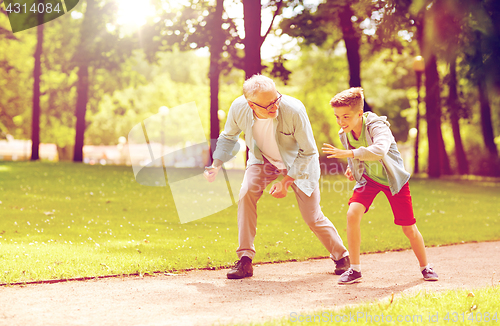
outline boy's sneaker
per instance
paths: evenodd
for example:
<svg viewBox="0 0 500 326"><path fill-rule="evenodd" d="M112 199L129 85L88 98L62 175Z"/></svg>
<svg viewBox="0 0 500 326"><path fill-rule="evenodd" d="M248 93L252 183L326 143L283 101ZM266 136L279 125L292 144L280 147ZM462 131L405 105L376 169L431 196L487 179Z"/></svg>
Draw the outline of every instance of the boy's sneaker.
<svg viewBox="0 0 500 326"><path fill-rule="evenodd" d="M360 282L362 278L361 272L358 272L354 270L351 268L350 267L347 271L342 274L338 281L338 284L350 284Z"/></svg>
<svg viewBox="0 0 500 326"><path fill-rule="evenodd" d="M427 267L421 272L425 281L436 281L438 280L438 276L436 272L430 267Z"/></svg>

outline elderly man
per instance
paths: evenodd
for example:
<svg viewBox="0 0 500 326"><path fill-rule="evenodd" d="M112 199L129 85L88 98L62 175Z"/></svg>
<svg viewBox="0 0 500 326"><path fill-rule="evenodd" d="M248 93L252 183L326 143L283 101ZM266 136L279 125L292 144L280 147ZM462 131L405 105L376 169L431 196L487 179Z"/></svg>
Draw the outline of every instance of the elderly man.
<svg viewBox="0 0 500 326"><path fill-rule="evenodd" d="M244 132L246 143L249 149L249 156L238 203L239 246L236 252L239 259L234 268L226 274L229 279L239 279L253 276L252 260L255 255L254 239L256 234L257 216L256 205L265 188L280 175L284 176L282 180L272 185L269 193L276 198L285 198L290 186L294 191L302 217L329 252L336 265L335 272L338 276L350 267L348 252L333 224L324 215L320 206L320 194L318 183L320 175L319 156L309 120L304 106L299 100L279 93L273 80L261 75L255 75L243 83L243 96L238 97L231 105L224 130L218 138L212 166L206 168L205 176L210 183L214 180L223 163L229 160L233 149L241 132Z"/></svg>

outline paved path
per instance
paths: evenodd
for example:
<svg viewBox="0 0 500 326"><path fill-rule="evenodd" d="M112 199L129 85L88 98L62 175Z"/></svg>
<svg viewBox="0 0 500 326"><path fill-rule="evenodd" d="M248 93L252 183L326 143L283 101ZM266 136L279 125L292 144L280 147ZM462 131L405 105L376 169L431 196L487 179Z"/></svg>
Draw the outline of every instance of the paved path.
<svg viewBox="0 0 500 326"><path fill-rule="evenodd" d="M350 286L336 284L338 277L332 273L334 265L330 259L324 259L278 264L266 264L254 267L254 277L242 280L228 280L225 275L228 270L208 271L193 271L175 276L138 277L107 279L92 281L5 287L0 287L0 325L44 325L121 325L204 325L241 323L263 321L272 318L288 317L291 312L310 312L369 301L408 291L461 288L472 289L500 283L500 242L487 242L428 248L428 255L440 277L439 282L423 282L416 259L411 251L407 251L362 255L363 282Z"/></svg>

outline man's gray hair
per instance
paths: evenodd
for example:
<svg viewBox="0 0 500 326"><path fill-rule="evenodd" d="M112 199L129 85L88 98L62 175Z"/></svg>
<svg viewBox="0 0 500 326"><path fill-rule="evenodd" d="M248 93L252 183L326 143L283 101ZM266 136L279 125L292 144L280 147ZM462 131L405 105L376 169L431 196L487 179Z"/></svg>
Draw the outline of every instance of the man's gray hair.
<svg viewBox="0 0 500 326"><path fill-rule="evenodd" d="M258 74L251 77L244 82L243 87L243 94L248 101L254 99L258 92L265 92L269 91L276 90L276 86L274 82L271 78Z"/></svg>

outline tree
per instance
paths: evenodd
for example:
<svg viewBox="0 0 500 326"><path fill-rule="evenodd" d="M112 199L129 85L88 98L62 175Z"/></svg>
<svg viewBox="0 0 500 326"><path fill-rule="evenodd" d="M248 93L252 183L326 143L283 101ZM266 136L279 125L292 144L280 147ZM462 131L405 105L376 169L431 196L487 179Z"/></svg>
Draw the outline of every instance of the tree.
<svg viewBox="0 0 500 326"><path fill-rule="evenodd" d="M269 28L265 35L261 36L261 28L262 24L261 17L261 13L262 9L260 1L250 0L242 0L244 8L244 17L245 39L243 40L245 48L244 67L245 75L247 79L256 74L260 74L263 68L261 57L261 46L272 28L273 22L281 7L282 1L278 0L276 10ZM246 156L248 159L249 151L248 146L246 149Z"/></svg>
<svg viewBox="0 0 500 326"><path fill-rule="evenodd" d="M39 14L39 19L40 25L37 26L37 43L35 52L34 56L35 62L33 73L34 84L33 87L33 96L32 119L32 146L31 161L39 159L40 130L40 78L42 74L41 67L41 60L43 49L44 30L43 19L43 14Z"/></svg>
<svg viewBox="0 0 500 326"><path fill-rule="evenodd" d="M454 138L455 148L455 154L457 162L459 174L468 174L469 169L467 160L461 137L459 119L466 115L458 97L457 82L457 60L460 51L464 44L464 34L467 28L467 9L462 7L461 3L454 0L439 0L434 2L434 9L430 23L434 32L435 43L441 44L441 46L436 48L439 54L449 65L449 73L447 77L448 91L447 105Z"/></svg>
<svg viewBox="0 0 500 326"><path fill-rule="evenodd" d="M249 78L254 75L258 74L262 71L261 56L261 52L260 52L262 41L260 33L261 27L261 6L260 1L250 0L243 0L244 16L244 21L245 37L243 41L245 48L244 67L246 78Z"/></svg>
<svg viewBox="0 0 500 326"><path fill-rule="evenodd" d="M211 147L214 148L215 142L219 135L220 129L220 122L218 117L219 105L219 82L221 73L228 73L233 66L243 66L238 59L231 62L229 58L237 57L237 51L236 44L242 42L237 33L235 22L228 18L224 10L223 0L217 0L214 7L208 1L200 1L184 7L175 12L163 12L159 21L155 24L146 26L142 31L146 44L146 52L149 62L158 62L158 53L165 51L171 51L178 47L181 51L187 51L199 48L208 47L210 54L209 80L210 84L210 131Z"/></svg>
<svg viewBox="0 0 500 326"><path fill-rule="evenodd" d="M430 177L438 177L442 174L451 174L451 169L449 159L445 147L441 126L442 118L441 95L440 79L437 67L437 54L438 50L433 39L435 37L432 27L432 19L439 14L436 6L431 6L430 9L422 7L426 4L422 4L418 11L423 13L415 18L421 19L417 26L417 37L421 38L419 41L422 53L426 63L425 68L425 80L426 98L425 96L426 109L427 131L429 148L428 165L428 173Z"/></svg>
<svg viewBox="0 0 500 326"><path fill-rule="evenodd" d="M244 40L239 36L235 22L223 10L223 1L217 0L214 7L209 1L198 1L182 8L175 13L171 12L164 13L158 23L145 27L143 35L147 41L146 50L149 54L148 59L153 63L156 59L156 53L163 51L170 51L177 46L183 51L208 47L210 54L210 70L209 74L211 90L210 123L210 139L217 139L220 131L218 113L219 107L218 103L219 79L221 73L227 73L233 68L244 69L246 78L261 72L263 68L261 60L261 46L267 36L271 31L274 20L280 11L283 1L279 0L271 1L270 6L277 6L270 26L265 35L261 36L261 15L262 7L259 1L251 0L243 0L245 36ZM241 48L244 48L244 56L242 53Z"/></svg>
<svg viewBox="0 0 500 326"><path fill-rule="evenodd" d="M76 119L76 128L75 143L73 161L78 162L83 161L83 154L84 136L87 125L85 119L89 97L89 91L92 79L91 73L96 74L99 69L104 69L108 71L118 71L121 66L132 53L134 41L131 37L121 37L119 27L113 31L108 30L106 24L114 21L114 14L116 11L116 3L112 1L102 3L95 0L86 0L86 10L80 30L80 42L73 58L73 61L78 69L77 96L75 113ZM116 74L115 78L119 79L119 74Z"/></svg>
<svg viewBox="0 0 500 326"><path fill-rule="evenodd" d="M261 35L262 19L261 20L262 6L259 1L251 0L242 0L244 11L244 21L245 37L243 40L245 50L244 63L244 68L246 79L256 74L260 74L265 66L262 65L261 54L261 49L262 45L272 29L274 21L281 11L283 4L283 0L275 0L270 2L269 6L276 6L272 20L269 27L264 35Z"/></svg>
<svg viewBox="0 0 500 326"><path fill-rule="evenodd" d="M33 72L33 84L32 107L32 111L31 138L32 142L31 155L31 160L39 160L40 129L40 81L42 73L41 64L41 60L43 51L44 33L44 12L40 12L36 14L30 13L22 17L24 19L17 22L18 27L22 26L26 26L33 22L32 26L37 24L37 42L34 54L34 60L35 62ZM0 36L10 39L17 40L12 34L4 28L0 27ZM7 15L7 12L0 6L1 14ZM4 3L0 0L0 4ZM41 2L43 5L44 1Z"/></svg>
<svg viewBox="0 0 500 326"><path fill-rule="evenodd" d="M398 31L414 31L421 53L425 60L425 84L426 94L425 99L426 109L427 131L429 151L428 160L428 175L432 178L438 178L442 173L447 174L451 173L450 163L446 152L441 129L441 119L442 115L441 108L440 82L439 73L437 69L437 48L433 38L432 18L438 16L439 12L433 4L433 0L414 2L411 0L391 0L386 3L381 1L385 13L382 22L379 26L378 32L380 37L380 41L388 38L394 41L398 36Z"/></svg>
<svg viewBox="0 0 500 326"><path fill-rule="evenodd" d="M359 32L355 28L352 19L354 13L348 1L341 4L338 13L339 21L346 49L346 53L349 69L349 74L350 78L349 83L349 87L361 87L360 66L361 61L359 52L360 40ZM331 1L330 1L330 3L336 3Z"/></svg>
<svg viewBox="0 0 500 326"><path fill-rule="evenodd" d="M500 55L500 32L499 23L494 19L500 19L499 6L489 1L434 0L432 23L439 44L445 45L441 52L443 57L447 59L451 68L455 68L455 61L459 51L466 53L465 58L471 69L469 76L475 83L477 87L480 106L481 126L484 143L490 154L495 158L498 154L497 148L494 142L494 133L491 116L491 110L488 91L488 85L494 85L499 82L500 65L497 60L491 60L495 55ZM449 87L453 88L454 71L450 71L452 85ZM450 89L450 95L455 97L455 91ZM457 153L464 150L458 148ZM456 103L455 99L450 100ZM457 124L452 122L452 126Z"/></svg>
<svg viewBox="0 0 500 326"><path fill-rule="evenodd" d="M3 9L3 5L0 5L0 41L1 45L0 58L0 116L1 126L0 137L4 139L8 133L16 138L22 138L29 139L31 132L31 120L32 110L26 109L32 107L33 101L32 93L33 85L33 66L28 64L34 57L34 50L36 46L36 36L30 31L15 36L10 29L10 25L7 14Z"/></svg>
<svg viewBox="0 0 500 326"><path fill-rule="evenodd" d="M85 118L87 107L89 83L88 77L89 73L89 67L91 59L90 49L91 43L96 35L92 35L90 31L95 31L94 28L97 23L96 6L97 5L95 0L87 0L87 5L80 32L80 45L76 54L76 58L78 69L77 96L75 115L76 117L76 132L73 159L76 162L83 162L83 155L84 135L86 127L86 122Z"/></svg>
<svg viewBox="0 0 500 326"><path fill-rule="evenodd" d="M450 119L452 127L455 144L455 153L458 166L458 170L459 174L463 175L469 173L469 168L467 159L463 145L462 140L460 133L460 126L459 124L460 114L463 110L458 95L457 86L456 59L450 59L450 72L448 78L449 95L448 98L448 106L450 114Z"/></svg>
<svg viewBox="0 0 500 326"><path fill-rule="evenodd" d="M224 39L224 33L222 29L223 19L223 13L224 9L223 4L223 0L217 0L215 8L212 14L208 17L209 21L207 23L208 27L212 32L211 38L209 42L210 60L209 76L210 84L210 144L212 149L215 149L215 142L219 135L220 131L220 123L218 115L219 107L219 81L222 68L221 63L221 56L223 51ZM210 160L212 161L213 150L210 150Z"/></svg>
<svg viewBox="0 0 500 326"><path fill-rule="evenodd" d="M425 98L426 108L427 134L429 147L428 162L428 173L430 177L439 177L441 173L440 139L442 138L440 127L441 114L440 107L440 94L439 77L437 69L437 60L436 56L425 51L424 56L426 62L425 75L425 85L426 93Z"/></svg>
<svg viewBox="0 0 500 326"><path fill-rule="evenodd" d="M319 45L324 44L328 37L333 35L336 39L332 44L336 47L340 39L336 33L340 32L346 48L346 56L349 68L349 87L361 87L360 50L362 28L358 24L363 21L365 13L359 12L355 13L352 7L352 3L358 3L358 1L352 2L344 0L329 0L324 3L320 4L314 13L310 8L305 7L301 13L294 17L283 20L281 26L284 32L291 36L304 38L306 44L314 44ZM369 2L362 2L367 7L365 12L369 12L373 7ZM365 100L364 111L371 111L371 108ZM357 26L353 21L353 17L356 17ZM303 6L302 1L299 5Z"/></svg>
<svg viewBox="0 0 500 326"><path fill-rule="evenodd" d="M485 146L492 157L498 157L498 152L497 147L494 141L494 134L491 116L491 108L489 98L488 85L487 80L488 74L486 71L487 67L484 63L484 54L482 49L483 47L482 41L483 37L480 31L475 31L475 52L472 57L472 61L476 64L477 69L475 78L479 97L481 121L481 127L483 139Z"/></svg>

